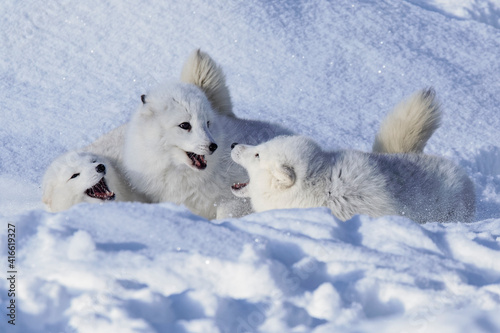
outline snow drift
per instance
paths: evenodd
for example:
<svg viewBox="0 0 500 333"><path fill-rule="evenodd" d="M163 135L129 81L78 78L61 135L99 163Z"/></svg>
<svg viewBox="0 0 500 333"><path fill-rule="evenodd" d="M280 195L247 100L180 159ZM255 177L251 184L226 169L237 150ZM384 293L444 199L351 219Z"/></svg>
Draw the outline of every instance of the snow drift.
<svg viewBox="0 0 500 333"><path fill-rule="evenodd" d="M499 332L500 328L500 149L498 106L500 102L500 61L499 5L497 1L321 1L185 2L91 1L75 3L64 0L14 2L2 1L0 73L0 250L3 265L0 292L1 332ZM474 223L419 224L401 217L368 218L360 215L342 224L325 209L271 211L235 219L208 221L170 203L150 205L136 203L82 204L55 215L42 210L40 184L45 168L61 153L87 145L106 132L127 121L140 103L140 95L167 79L179 77L182 64L194 47L207 51L224 68L237 116L274 121L316 139L323 147L369 150L383 116L403 98L426 86L434 86L445 112L443 124L427 145L426 153L446 156L464 167L476 184L478 210ZM8 296L8 224L16 226L16 297ZM8 324L7 307L14 298L16 303L16 326Z"/></svg>

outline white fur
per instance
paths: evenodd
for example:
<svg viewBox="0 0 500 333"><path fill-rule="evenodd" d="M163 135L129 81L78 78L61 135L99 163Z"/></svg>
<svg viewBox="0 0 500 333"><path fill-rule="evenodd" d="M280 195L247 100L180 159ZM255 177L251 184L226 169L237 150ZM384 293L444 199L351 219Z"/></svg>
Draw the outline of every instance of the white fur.
<svg viewBox="0 0 500 333"><path fill-rule="evenodd" d="M102 156L105 156L118 170L123 170L122 162L123 158L123 147L125 134L127 127L127 123L114 129L102 136L92 143L81 150L83 151Z"/></svg>
<svg viewBox="0 0 500 333"><path fill-rule="evenodd" d="M106 201L88 196L85 191L92 187L104 177L110 191L114 192L115 196L114 200L121 201L139 200L139 197L134 196L123 180L112 165L110 161L101 156L87 152L83 152L71 151L59 157L51 163L44 176L42 187L42 200L45 204L48 210L55 212L67 209L74 205L82 202L95 203L102 203ZM101 164L105 166L105 172L98 172L96 167Z"/></svg>
<svg viewBox="0 0 500 333"><path fill-rule="evenodd" d="M126 174L134 189L145 195L152 202L170 201L179 204L184 204L195 213L208 218L223 217L228 214L235 216L246 213L250 207L249 203L243 203L231 194L230 185L235 182L240 182L248 177L244 169L231 161L230 154L230 147L233 142L242 142L252 144L258 144L279 135L292 133L278 126L257 121L239 119L233 116L231 109L223 110L219 107L213 109L212 105L230 106L229 93L210 94L212 101L207 98L206 91L222 91L216 87L226 86L223 71L205 54L196 51L186 64L183 73L193 73L196 78L193 83L171 82L163 85L152 91L143 98L144 102L133 116L126 129L123 157L123 164ZM200 170L193 166L191 159L187 156L187 152L204 155L207 162L206 169ZM184 123L189 123L191 127L188 131L179 126ZM209 149L210 145L215 143L219 147L212 153ZM208 70L200 70L198 65L201 61ZM191 76L185 74L184 79ZM201 81L203 86L197 86Z"/></svg>
<svg viewBox="0 0 500 333"><path fill-rule="evenodd" d="M373 152L388 153L422 153L427 142L434 132L440 125L442 114L439 103L436 99L435 91L431 88L418 91L408 99L398 104L382 123L376 137L373 147Z"/></svg>
<svg viewBox="0 0 500 333"><path fill-rule="evenodd" d="M283 208L300 208L324 206L329 207L334 215L343 220L347 220L356 214L364 214L376 217L386 215L399 215L406 216L418 222L437 221L441 222L452 221L470 222L473 218L475 210L474 188L472 182L463 170L446 159L422 154L388 154L366 153L349 150L326 152L310 139L298 136L282 136L257 146L237 145L232 152L233 160L246 168L250 178L249 184L239 190L233 190L235 195L250 198L255 211Z"/></svg>
<svg viewBox="0 0 500 333"><path fill-rule="evenodd" d="M197 49L190 55L183 67L180 80L185 83L196 85L203 91L210 102L213 109L219 114L230 116L235 116L232 109L232 105L229 90L226 85L225 76L222 70L211 58L208 54Z"/></svg>

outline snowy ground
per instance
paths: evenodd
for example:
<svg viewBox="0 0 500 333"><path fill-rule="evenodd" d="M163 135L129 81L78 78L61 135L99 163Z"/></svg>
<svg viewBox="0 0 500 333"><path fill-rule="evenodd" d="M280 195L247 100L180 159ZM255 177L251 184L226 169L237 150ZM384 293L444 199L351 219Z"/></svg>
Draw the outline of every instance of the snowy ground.
<svg viewBox="0 0 500 333"><path fill-rule="evenodd" d="M494 0L276 1L227 2L223 1L169 1L161 2L117 1L5 1L0 4L0 42L3 47L0 56L0 268L0 331L25 333L44 332L500 332L500 97L500 31L500 1ZM446 113L442 128L431 138L426 152L448 157L464 167L476 183L478 202L476 221L470 224L417 224L402 217L372 219L362 215L342 224L324 209L272 211L229 220L208 221L190 213L187 209L170 204L111 203L104 205L80 205L59 214L46 213L41 203L40 181L47 166L58 154L87 145L105 132L127 121L140 101L140 95L163 80L178 77L184 59L197 46L208 52L225 70L237 115L278 122L319 141L323 146L369 150L381 119L396 103L418 89L433 85ZM16 297L8 297L7 225L16 226ZM10 300L16 301L16 326L7 323Z"/></svg>

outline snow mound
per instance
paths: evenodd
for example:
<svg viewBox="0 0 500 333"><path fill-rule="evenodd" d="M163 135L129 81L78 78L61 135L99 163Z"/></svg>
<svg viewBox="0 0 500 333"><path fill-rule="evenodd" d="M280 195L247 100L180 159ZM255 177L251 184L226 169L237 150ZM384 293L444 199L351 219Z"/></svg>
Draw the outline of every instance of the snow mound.
<svg viewBox="0 0 500 333"><path fill-rule="evenodd" d="M114 0L75 2L60 0L49 1L0 1L0 43L0 220L0 258L4 261L0 289L0 331L12 333L81 332L316 332L500 332L500 151L498 106L500 102L500 61L499 2L474 0L292 1L263 0L240 2L177 1L138 3ZM225 71L236 115L241 117L273 121L317 140L325 149L348 148L369 151L381 120L401 99L424 87L433 86L444 110L443 124L430 140L424 152L444 156L462 165L476 184L477 204L476 222L420 225L401 217L368 218L360 215L342 224L325 209L272 211L229 220L207 221L178 206L167 204L110 203L103 205L79 205L55 215L42 210L40 184L46 167L61 153L86 146L110 130L128 121L145 93L162 81L179 77L182 64L195 47L208 52ZM7 275L7 225L16 226L16 327L6 323L10 284Z"/></svg>
<svg viewBox="0 0 500 333"><path fill-rule="evenodd" d="M422 226L401 217L371 218L360 216L346 222L337 221L326 209L286 210L255 214L239 219L208 221L191 214L187 209L172 204L150 205L131 203L112 203L103 205L82 204L58 215L35 210L8 222L16 225L19 275L19 332L277 332L388 331L405 330L414 331L443 326L460 328L463 324L476 329L485 323L500 330L500 322L495 311L500 303L500 219L467 224L444 224L430 223ZM472 316L455 323L450 316L462 313L473 308ZM4 282L0 292L7 295ZM2 246L2 256L6 256L6 246ZM370 330L362 328L370 321ZM2 229L1 240L6 238Z"/></svg>

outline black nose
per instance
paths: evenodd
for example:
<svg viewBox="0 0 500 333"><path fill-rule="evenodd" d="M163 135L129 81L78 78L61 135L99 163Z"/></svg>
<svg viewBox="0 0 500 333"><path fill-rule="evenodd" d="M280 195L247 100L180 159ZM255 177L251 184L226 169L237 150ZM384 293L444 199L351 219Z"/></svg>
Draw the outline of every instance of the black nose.
<svg viewBox="0 0 500 333"><path fill-rule="evenodd" d="M232 143L231 148L232 149L237 145L239 144L237 143Z"/></svg>
<svg viewBox="0 0 500 333"><path fill-rule="evenodd" d="M211 143L209 147L209 149L212 153L213 152L218 148L217 144L213 143Z"/></svg>
<svg viewBox="0 0 500 333"><path fill-rule="evenodd" d="M96 171L99 173L104 173L105 171L105 166L102 164L100 164L96 166Z"/></svg>

